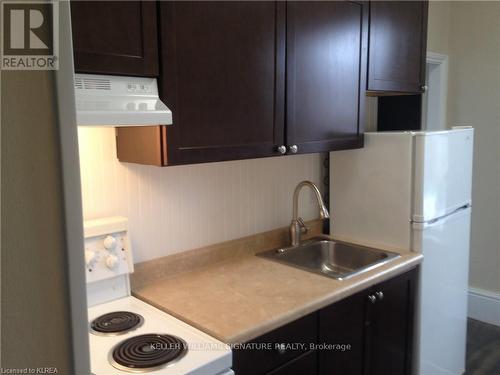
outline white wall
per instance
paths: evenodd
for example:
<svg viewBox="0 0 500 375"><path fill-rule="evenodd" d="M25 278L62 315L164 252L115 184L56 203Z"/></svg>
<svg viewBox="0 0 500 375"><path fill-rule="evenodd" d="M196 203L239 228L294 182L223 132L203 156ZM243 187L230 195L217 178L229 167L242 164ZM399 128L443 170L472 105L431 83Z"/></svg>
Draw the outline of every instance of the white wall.
<svg viewBox="0 0 500 375"><path fill-rule="evenodd" d="M427 50L430 51L448 55L449 53L450 32L451 18L451 1L429 1L428 20L428 27Z"/></svg>
<svg viewBox="0 0 500 375"><path fill-rule="evenodd" d="M496 293L500 293L500 21L500 2L466 1L431 1L429 7L428 42L428 50L449 55L448 120L448 125L471 125L476 129L475 138L472 227L471 234L470 283L471 287Z"/></svg>
<svg viewBox="0 0 500 375"><path fill-rule="evenodd" d="M17 369L47 367L57 367L59 374L75 374L72 335L72 317L70 309L70 290L68 278L65 232L63 191L59 136L54 73L50 71L1 71L1 134L2 140L1 167L2 189L1 204L2 229L1 242L1 320L2 324L0 369ZM81 358L88 361L88 355L82 351ZM84 368L89 373L88 363Z"/></svg>
<svg viewBox="0 0 500 375"><path fill-rule="evenodd" d="M89 219L112 215L123 215L129 217L131 229L135 262L148 260L174 253L270 230L289 225L292 213L292 194L295 187L301 180L308 179L314 182L322 189L322 155L315 154L268 158L161 168L118 162L115 155L115 137L113 128L79 128L79 140L84 218ZM300 212L305 219L316 218L318 213L316 203L311 194L304 192L301 201Z"/></svg>
<svg viewBox="0 0 500 375"><path fill-rule="evenodd" d="M471 235L470 283L472 287L500 293L500 2L474 2L452 2L451 7L449 108L450 123L454 125L472 125L476 129L475 138L472 226Z"/></svg>

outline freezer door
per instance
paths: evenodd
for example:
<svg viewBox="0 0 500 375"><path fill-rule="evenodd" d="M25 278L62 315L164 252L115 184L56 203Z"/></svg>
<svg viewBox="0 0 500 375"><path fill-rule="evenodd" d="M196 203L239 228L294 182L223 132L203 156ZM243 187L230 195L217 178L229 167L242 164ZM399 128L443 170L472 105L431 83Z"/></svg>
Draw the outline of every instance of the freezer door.
<svg viewBox="0 0 500 375"><path fill-rule="evenodd" d="M471 199L472 166L473 152L473 128L461 128L453 130L440 132L423 132L415 133L414 184L413 207L412 220L419 222L428 221L448 214L460 207L470 203Z"/></svg>
<svg viewBox="0 0 500 375"><path fill-rule="evenodd" d="M469 241L471 208L468 207L433 223L420 224L412 223L413 246L415 250L423 253L424 259L421 268L419 284L419 299L417 303L417 359L414 363L419 367L415 373L422 375L462 374L465 369L467 303L469 256Z"/></svg>
<svg viewBox="0 0 500 375"><path fill-rule="evenodd" d="M408 132L383 132L379 133L365 133L365 144L363 149L330 152L330 186L331 232L337 239L351 240L368 245L408 249L410 245L410 228L409 224L411 212L413 136Z"/></svg>

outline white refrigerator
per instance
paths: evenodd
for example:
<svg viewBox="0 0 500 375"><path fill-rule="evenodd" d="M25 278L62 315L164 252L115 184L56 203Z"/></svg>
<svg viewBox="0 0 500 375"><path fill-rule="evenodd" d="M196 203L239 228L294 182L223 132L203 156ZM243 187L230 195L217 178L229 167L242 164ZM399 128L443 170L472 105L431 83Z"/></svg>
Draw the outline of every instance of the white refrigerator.
<svg viewBox="0 0 500 375"><path fill-rule="evenodd" d="M368 245L389 247L421 252L424 256L420 274L415 333L414 373L422 375L463 374L465 366L467 304L473 144L473 129L469 127L457 127L447 131L425 132L393 132L365 133L365 148L357 150L330 152L330 185L331 233L338 239L363 243Z"/></svg>

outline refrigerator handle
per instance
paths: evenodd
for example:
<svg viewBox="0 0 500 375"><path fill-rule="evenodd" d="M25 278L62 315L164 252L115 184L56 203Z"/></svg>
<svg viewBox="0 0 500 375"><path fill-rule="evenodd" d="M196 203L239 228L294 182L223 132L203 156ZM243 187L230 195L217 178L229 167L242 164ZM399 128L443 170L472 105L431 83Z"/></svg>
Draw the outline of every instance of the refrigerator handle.
<svg viewBox="0 0 500 375"><path fill-rule="evenodd" d="M450 217L460 213L471 208L471 204L466 204L445 215L439 217L428 221L422 222L417 222L413 221L412 224L415 229L419 229L422 230L426 228L431 227L445 223Z"/></svg>

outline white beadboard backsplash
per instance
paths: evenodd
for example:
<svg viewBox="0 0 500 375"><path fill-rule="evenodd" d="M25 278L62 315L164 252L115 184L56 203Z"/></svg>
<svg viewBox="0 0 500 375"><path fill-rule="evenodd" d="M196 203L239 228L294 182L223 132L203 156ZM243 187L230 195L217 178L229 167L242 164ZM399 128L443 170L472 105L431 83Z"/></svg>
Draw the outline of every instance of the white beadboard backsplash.
<svg viewBox="0 0 500 375"><path fill-rule="evenodd" d="M267 231L289 225L292 213L292 196L295 186L302 180L312 180L323 192L323 155L315 154L256 159L160 168L119 162L116 157L115 133L113 128L78 128L84 217L88 219L117 215L128 217L135 262L140 262L187 250ZM299 213L303 218L308 220L318 217L318 209L312 193L306 187L301 195Z"/></svg>

